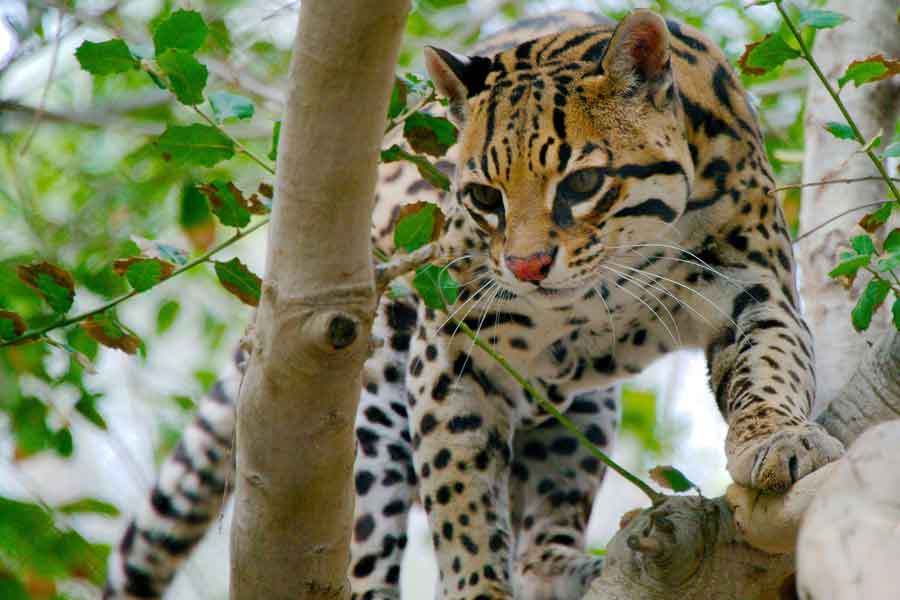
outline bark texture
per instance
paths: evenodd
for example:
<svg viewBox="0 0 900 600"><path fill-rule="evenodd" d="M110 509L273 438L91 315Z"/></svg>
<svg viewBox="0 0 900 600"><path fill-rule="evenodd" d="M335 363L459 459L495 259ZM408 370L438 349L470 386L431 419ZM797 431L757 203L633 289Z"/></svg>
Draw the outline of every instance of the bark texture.
<svg viewBox="0 0 900 600"><path fill-rule="evenodd" d="M800 265L802 296L805 302L805 311L816 341L817 388L818 410L842 387L870 346L891 328L889 311L879 311L867 333L858 334L850 324L848 297L854 302L869 279L863 273L849 292L826 274L839 262L838 255L851 236L863 231L854 225L866 211L858 211L840 219L805 239L795 249ZM851 61L882 53L887 57L900 57L900 24L897 19L897 0L829 0L827 8L849 16L850 20L839 27L818 33L813 53L823 72L832 81L837 81ZM834 102L811 72L805 120L805 141L804 180L809 182L843 178L879 175L867 156L857 152L858 143L834 138L823 128L828 121L845 122ZM841 92L841 97L865 138L869 139L882 130L889 136L900 113L900 77L857 88L851 83ZM802 196L800 230L805 231L846 210L888 198L884 182L869 182L806 188Z"/></svg>
<svg viewBox="0 0 900 600"><path fill-rule="evenodd" d="M256 323L252 354L239 401L237 432L237 465L231 565L232 597L238 600L326 599L349 597L346 574L353 505L351 478L354 446L352 430L359 393L360 371L370 345L370 327L376 302L369 233L376 170L386 111L409 0L381 0L378 4L362 0L304 0L301 7L279 149L276 197L269 234L266 274Z"/></svg>

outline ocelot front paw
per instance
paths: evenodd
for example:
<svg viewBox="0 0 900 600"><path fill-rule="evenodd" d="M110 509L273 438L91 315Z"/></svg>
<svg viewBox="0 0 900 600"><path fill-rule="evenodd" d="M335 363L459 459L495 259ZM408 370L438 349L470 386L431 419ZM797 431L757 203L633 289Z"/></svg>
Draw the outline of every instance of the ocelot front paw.
<svg viewBox="0 0 900 600"><path fill-rule="evenodd" d="M820 426L814 423L809 423L804 425L788 427L767 435L755 438L729 448L727 459L729 472L736 483L764 491L783 492L790 488L793 483L822 466L840 457L844 451L842 443L833 437Z"/></svg>

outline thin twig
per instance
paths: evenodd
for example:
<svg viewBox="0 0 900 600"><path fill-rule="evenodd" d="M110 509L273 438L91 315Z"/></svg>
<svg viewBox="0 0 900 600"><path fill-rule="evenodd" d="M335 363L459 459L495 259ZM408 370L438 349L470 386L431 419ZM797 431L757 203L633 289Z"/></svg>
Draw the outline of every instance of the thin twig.
<svg viewBox="0 0 900 600"><path fill-rule="evenodd" d="M48 332L80 322L90 317L104 312L141 293L138 289L133 290L99 307L68 318L62 319L36 330L24 333L20 336L0 343L0 348L37 340L45 336ZM168 281L181 274L209 260L212 256L269 223L270 219L266 218L245 229L240 231L231 237L210 249L202 255L174 270L164 281Z"/></svg>
<svg viewBox="0 0 900 600"><path fill-rule="evenodd" d="M823 228L838 219L851 213L861 210L883 206L883 205L892 203L894 201L888 200L875 202L858 206L845 210L830 218L809 230L798 236L793 240L793 244L797 244L802 240Z"/></svg>
<svg viewBox="0 0 900 600"><path fill-rule="evenodd" d="M214 128L224 135L230 138L238 149L241 152L258 164L270 174L275 175L275 169L257 157L235 138L223 130L215 121L194 105L192 107L195 112L210 124Z"/></svg>
<svg viewBox="0 0 900 600"><path fill-rule="evenodd" d="M58 11L57 28L51 60L46 83L43 89L40 101L37 109L34 114L32 126L21 150L22 157L26 155L35 136L40 126L46 105L48 93L54 79L57 67L60 47L62 38L63 11Z"/></svg>
<svg viewBox="0 0 900 600"><path fill-rule="evenodd" d="M854 134L855 140L865 147L867 142L838 94L821 70L804 40L782 5L782 0L776 0L775 5L785 23L791 31L799 46L804 58L811 67L829 94L832 98ZM887 172L883 163L875 154L871 148L866 148L865 153L870 159L891 191L896 201L900 202L900 192Z"/></svg>
<svg viewBox="0 0 900 600"><path fill-rule="evenodd" d="M792 189L798 189L810 187L824 186L832 184L845 184L868 181L883 181L882 176L868 176L861 177L834 179L821 181L792 184L783 185L770 190L769 195L775 195L776 192ZM890 178L896 182L900 182L900 178Z"/></svg>

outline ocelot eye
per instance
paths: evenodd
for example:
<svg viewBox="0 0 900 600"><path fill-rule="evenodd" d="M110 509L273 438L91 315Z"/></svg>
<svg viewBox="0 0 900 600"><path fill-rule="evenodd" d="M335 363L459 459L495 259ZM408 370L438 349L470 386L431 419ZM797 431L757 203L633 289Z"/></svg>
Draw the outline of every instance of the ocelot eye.
<svg viewBox="0 0 900 600"><path fill-rule="evenodd" d="M570 202L576 202L588 199L599 191L604 182L605 177L602 168L586 168L574 172L565 177L557 186L557 195L561 196Z"/></svg>
<svg viewBox="0 0 900 600"><path fill-rule="evenodd" d="M498 189L482 184L470 183L465 188L465 193L469 195L475 207L486 212L495 212L503 208L502 194Z"/></svg>

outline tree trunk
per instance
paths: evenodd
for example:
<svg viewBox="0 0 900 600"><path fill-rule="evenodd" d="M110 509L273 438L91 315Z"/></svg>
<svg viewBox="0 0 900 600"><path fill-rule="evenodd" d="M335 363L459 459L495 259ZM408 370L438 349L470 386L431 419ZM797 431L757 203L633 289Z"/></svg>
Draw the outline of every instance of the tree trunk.
<svg viewBox="0 0 900 600"><path fill-rule="evenodd" d="M410 0L343 0L303 0L295 43L279 151L276 197L269 234L266 274L256 320L252 354L238 406L236 483L231 565L232 597L238 600L328 599L349 597L346 574L353 507L351 477L354 448L352 433L359 392L361 368L370 348L370 329L375 301L369 228L379 152L393 75Z"/></svg>

